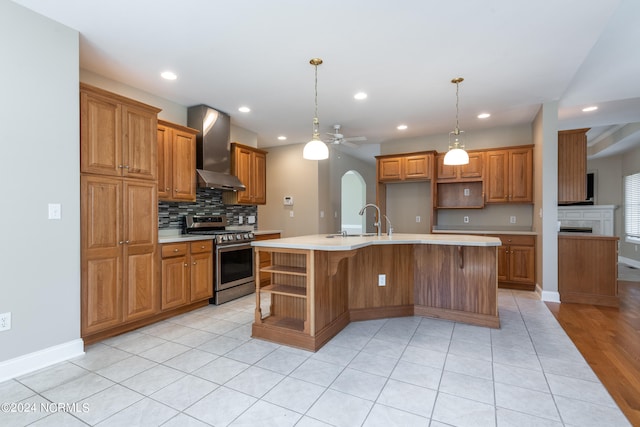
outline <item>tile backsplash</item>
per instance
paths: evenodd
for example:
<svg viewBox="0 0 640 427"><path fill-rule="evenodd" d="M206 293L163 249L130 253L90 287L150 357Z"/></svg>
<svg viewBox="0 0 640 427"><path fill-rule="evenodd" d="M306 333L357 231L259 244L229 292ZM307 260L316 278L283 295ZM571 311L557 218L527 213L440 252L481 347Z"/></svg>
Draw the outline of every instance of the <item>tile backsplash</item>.
<svg viewBox="0 0 640 427"><path fill-rule="evenodd" d="M239 225L239 217L244 216L244 223L241 225L247 225L246 221L248 216L256 216L256 223L252 226L257 229L257 206L233 205L226 205L222 203L222 190L201 188L203 189L197 189L196 202L170 202L160 201L158 205L158 209L159 229L181 229L183 224L183 217L189 214L206 215L226 215L229 226L235 225Z"/></svg>

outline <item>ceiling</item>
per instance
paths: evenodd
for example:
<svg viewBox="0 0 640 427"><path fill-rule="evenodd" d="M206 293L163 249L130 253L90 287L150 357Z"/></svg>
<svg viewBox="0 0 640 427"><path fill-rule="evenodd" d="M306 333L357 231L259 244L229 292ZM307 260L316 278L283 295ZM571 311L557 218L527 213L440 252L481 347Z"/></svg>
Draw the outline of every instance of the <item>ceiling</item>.
<svg viewBox="0 0 640 427"><path fill-rule="evenodd" d="M260 147L306 142L311 136L314 111L314 69L308 61L315 56L325 60L318 68L318 113L322 133L331 132L334 124L341 124L344 136L367 136L367 144L357 149L344 149L354 155L372 156L382 144L398 139L440 134L444 135L440 152L447 149L446 135L455 125L456 88L450 80L461 75L465 80L460 85L460 128L466 131L468 149L472 143L472 130L532 122L542 103L558 102L559 129L589 128L590 157L615 154L640 144L640 45L640 3L636 0L588 0L543 0L525 2L509 0L379 0L327 0L312 2L293 0L183 0L179 2L163 0L13 0L18 3L80 32L80 67L185 106L205 104L229 113L233 124L257 133ZM177 73L177 80L167 81L159 76L165 69ZM352 96L361 90L369 94L366 100L357 101ZM596 112L582 113L582 107L598 105ZM476 117L481 111L492 114L482 121ZM252 111L240 114L238 107L247 105ZM395 128L402 123L409 127L402 132ZM287 141L276 139L285 134Z"/></svg>

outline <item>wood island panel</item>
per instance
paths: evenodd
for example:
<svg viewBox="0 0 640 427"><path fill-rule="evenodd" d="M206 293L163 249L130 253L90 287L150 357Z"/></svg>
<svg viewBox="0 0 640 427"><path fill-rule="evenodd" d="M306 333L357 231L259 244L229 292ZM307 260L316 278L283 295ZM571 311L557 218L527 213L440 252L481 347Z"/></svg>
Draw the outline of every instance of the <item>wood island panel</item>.
<svg viewBox="0 0 640 427"><path fill-rule="evenodd" d="M371 246L359 249L354 257L349 260L349 309L351 313L351 320L364 320L385 317L392 317L413 315L413 245L382 245L380 246ZM386 286L378 286L379 274L385 274Z"/></svg>

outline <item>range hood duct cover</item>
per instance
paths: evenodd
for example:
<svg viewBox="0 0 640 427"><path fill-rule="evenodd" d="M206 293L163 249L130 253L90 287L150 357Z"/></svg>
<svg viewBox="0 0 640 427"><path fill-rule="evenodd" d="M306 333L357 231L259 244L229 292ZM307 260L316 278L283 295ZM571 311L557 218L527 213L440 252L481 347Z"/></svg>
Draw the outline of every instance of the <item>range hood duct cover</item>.
<svg viewBox="0 0 640 427"><path fill-rule="evenodd" d="M225 113L204 105L200 105L187 108L187 126L200 131L196 136L196 168L198 175L198 186L201 187L235 191L244 191L247 187L235 176L230 174L230 116Z"/></svg>

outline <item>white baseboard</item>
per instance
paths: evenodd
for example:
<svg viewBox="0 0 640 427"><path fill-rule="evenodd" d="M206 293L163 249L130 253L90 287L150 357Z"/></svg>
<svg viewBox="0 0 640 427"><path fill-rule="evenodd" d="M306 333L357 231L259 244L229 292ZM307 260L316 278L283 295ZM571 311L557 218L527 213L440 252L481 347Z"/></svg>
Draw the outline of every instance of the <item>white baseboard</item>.
<svg viewBox="0 0 640 427"><path fill-rule="evenodd" d="M560 302L559 292L546 291L542 290L541 295L541 300L544 301L549 302L560 303L561 301Z"/></svg>
<svg viewBox="0 0 640 427"><path fill-rule="evenodd" d="M0 382L15 378L37 370L84 354L84 343L82 339L78 339L44 349L38 351L0 362Z"/></svg>
<svg viewBox="0 0 640 427"><path fill-rule="evenodd" d="M640 261L638 261L628 258L620 256L618 258L618 262L621 263L640 269Z"/></svg>

